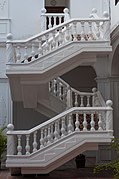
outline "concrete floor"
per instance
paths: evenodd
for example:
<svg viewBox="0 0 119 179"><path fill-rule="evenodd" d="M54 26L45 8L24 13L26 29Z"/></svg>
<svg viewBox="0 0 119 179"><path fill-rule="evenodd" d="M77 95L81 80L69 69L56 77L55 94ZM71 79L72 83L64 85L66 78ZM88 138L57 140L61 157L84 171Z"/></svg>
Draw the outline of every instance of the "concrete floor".
<svg viewBox="0 0 119 179"><path fill-rule="evenodd" d="M55 170L48 175L31 175L27 176L29 175L19 176L11 176L9 170L6 169L0 170L0 179L29 179L29 178L32 179L36 179L34 178L41 179L112 179L111 174L111 172L107 172L107 171L102 172L99 174L93 174L93 170L92 168L88 168L76 169L66 168L68 169L59 169Z"/></svg>

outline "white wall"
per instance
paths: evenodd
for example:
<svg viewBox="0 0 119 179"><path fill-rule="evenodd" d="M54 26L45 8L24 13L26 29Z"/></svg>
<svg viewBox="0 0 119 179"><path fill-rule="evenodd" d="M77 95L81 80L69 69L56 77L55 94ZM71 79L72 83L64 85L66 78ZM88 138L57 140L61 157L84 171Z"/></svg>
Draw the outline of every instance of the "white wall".
<svg viewBox="0 0 119 179"><path fill-rule="evenodd" d="M110 0L111 4L111 24L112 30L118 23L119 25L119 1L118 3L115 7L115 1L114 0Z"/></svg>
<svg viewBox="0 0 119 179"><path fill-rule="evenodd" d="M15 39L21 39L29 37L32 35L36 34L40 32L40 18L41 10L44 6L44 1L42 0L19 0L10 0L9 5L9 16L11 19L11 31Z"/></svg>
<svg viewBox="0 0 119 179"><path fill-rule="evenodd" d="M96 8L98 12L98 16L102 17L104 11L108 11L108 8L109 0L85 0L87 1L83 0L70 0L70 10L71 16L72 18L77 17L89 17L89 15L90 15L93 8Z"/></svg>

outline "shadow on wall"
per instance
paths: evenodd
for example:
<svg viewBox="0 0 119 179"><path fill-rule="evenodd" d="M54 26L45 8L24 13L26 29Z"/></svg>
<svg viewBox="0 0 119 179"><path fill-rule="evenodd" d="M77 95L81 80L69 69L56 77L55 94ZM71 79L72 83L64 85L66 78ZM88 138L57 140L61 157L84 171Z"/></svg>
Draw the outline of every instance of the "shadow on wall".
<svg viewBox="0 0 119 179"><path fill-rule="evenodd" d="M80 91L91 92L93 87L97 87L97 85L95 80L96 76L95 69L94 71L93 67L89 66L80 66L72 70L61 76L61 78L71 85L74 88Z"/></svg>

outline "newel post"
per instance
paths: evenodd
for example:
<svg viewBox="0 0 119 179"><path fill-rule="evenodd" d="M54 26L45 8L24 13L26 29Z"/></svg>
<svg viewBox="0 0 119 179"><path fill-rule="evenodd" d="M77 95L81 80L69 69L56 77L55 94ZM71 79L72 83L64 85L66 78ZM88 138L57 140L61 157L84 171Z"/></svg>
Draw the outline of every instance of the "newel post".
<svg viewBox="0 0 119 179"><path fill-rule="evenodd" d="M14 125L12 124L8 124L7 129L8 129L7 134L7 155L14 155L15 151L14 149L15 145L14 141L14 137L11 133L14 129Z"/></svg>
<svg viewBox="0 0 119 179"><path fill-rule="evenodd" d="M45 31L46 29L46 15L45 15L47 11L46 10L44 7L41 11L41 32Z"/></svg>
<svg viewBox="0 0 119 179"><path fill-rule="evenodd" d="M112 101L111 100L107 100L106 103L107 108L106 106L107 109L106 114L106 129L107 131L111 130L112 132L113 128L113 110L111 106L112 106Z"/></svg>
<svg viewBox="0 0 119 179"><path fill-rule="evenodd" d="M6 59L7 61L5 62L10 63L14 62L14 54L13 50L14 52L13 47L11 40L12 42L13 37L11 33L9 33L8 35L7 33L7 37L6 48Z"/></svg>
<svg viewBox="0 0 119 179"><path fill-rule="evenodd" d="M69 10L70 9L66 8L63 10L64 14L64 22L65 22L70 19Z"/></svg>
<svg viewBox="0 0 119 179"><path fill-rule="evenodd" d="M71 108L72 106L72 94L71 87L69 85L67 88L67 109Z"/></svg>
<svg viewBox="0 0 119 179"><path fill-rule="evenodd" d="M97 101L96 96L97 88L93 88L92 90L93 94L92 99L92 105L93 107L97 106L97 102L95 101Z"/></svg>

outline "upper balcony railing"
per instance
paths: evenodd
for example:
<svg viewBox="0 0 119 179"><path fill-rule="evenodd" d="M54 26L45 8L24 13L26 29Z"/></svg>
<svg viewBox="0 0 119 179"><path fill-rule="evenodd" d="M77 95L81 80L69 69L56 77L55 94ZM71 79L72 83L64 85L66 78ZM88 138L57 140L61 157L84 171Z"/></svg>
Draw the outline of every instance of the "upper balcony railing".
<svg viewBox="0 0 119 179"><path fill-rule="evenodd" d="M42 57L47 54L52 52L60 47L72 42L87 43L85 44L90 43L107 42L108 47L110 44L110 20L108 14L109 13L104 12L104 17L102 18L98 18L95 16L95 12L93 12L91 16L88 18L78 18L72 19L45 31L25 40L12 40L12 34L8 34L7 39L7 62L10 63L20 63L18 64L27 63L36 60Z"/></svg>
<svg viewBox="0 0 119 179"><path fill-rule="evenodd" d="M70 19L69 12L68 8L65 8L63 11L63 13L47 13L46 9L44 7L41 12L41 30L42 32L53 27L55 27L55 26L67 21L68 20Z"/></svg>

